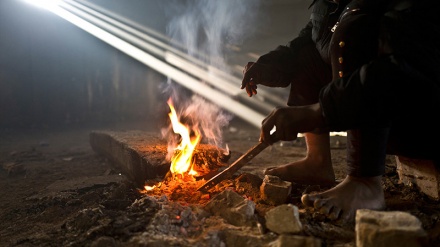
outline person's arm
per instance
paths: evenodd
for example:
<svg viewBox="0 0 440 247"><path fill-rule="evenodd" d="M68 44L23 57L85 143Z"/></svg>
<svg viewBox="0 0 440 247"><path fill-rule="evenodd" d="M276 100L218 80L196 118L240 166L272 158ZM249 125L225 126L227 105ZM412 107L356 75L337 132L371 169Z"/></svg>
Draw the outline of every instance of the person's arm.
<svg viewBox="0 0 440 247"><path fill-rule="evenodd" d="M271 144L277 141L282 140L288 141L296 139L298 133L329 131L344 131L365 126L370 127L389 127L394 115L404 100L408 100L408 89L412 87L402 83L407 81L408 74L403 72L401 66L392 56L375 59L371 62L362 66L351 74L333 81L321 90L318 103L304 106L279 107L272 111L263 121L260 136L260 140ZM269 134L275 126L276 132L272 135ZM402 93L402 89L407 92Z"/></svg>
<svg viewBox="0 0 440 247"><path fill-rule="evenodd" d="M326 127L324 118L321 109L321 105L318 103L304 106L295 106L279 107L275 109L263 120L260 135L260 141L270 144L281 140L286 141L296 140L298 133L302 133L316 131L320 131ZM271 135L271 131L275 128L275 132Z"/></svg>
<svg viewBox="0 0 440 247"><path fill-rule="evenodd" d="M244 68L241 89L245 88L249 96L255 95L257 92L257 85L259 84L271 87L286 87L290 84L292 79L296 72L294 70L295 66L295 62L297 62L298 51L304 46L313 42L311 36L312 25L310 21L300 32L298 36L286 45L282 45L262 56L255 62L249 62Z"/></svg>

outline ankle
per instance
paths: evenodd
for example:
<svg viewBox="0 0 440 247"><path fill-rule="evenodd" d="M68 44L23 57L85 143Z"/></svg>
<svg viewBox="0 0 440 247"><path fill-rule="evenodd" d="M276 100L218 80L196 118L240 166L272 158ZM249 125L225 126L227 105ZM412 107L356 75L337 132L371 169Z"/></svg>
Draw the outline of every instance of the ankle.
<svg viewBox="0 0 440 247"><path fill-rule="evenodd" d="M382 179L382 175L370 177L364 177L349 175L348 174L346 178L353 181L363 182L376 183L381 183Z"/></svg>
<svg viewBox="0 0 440 247"><path fill-rule="evenodd" d="M309 162L310 167L318 167L321 169L325 168L332 167L331 157L332 156L321 153L307 153L306 157L303 159L306 160L308 164Z"/></svg>
<svg viewBox="0 0 440 247"><path fill-rule="evenodd" d="M361 184L371 189L372 190L382 190L382 175L371 177L359 177L348 175L347 176L345 180L347 182L353 182L359 184Z"/></svg>

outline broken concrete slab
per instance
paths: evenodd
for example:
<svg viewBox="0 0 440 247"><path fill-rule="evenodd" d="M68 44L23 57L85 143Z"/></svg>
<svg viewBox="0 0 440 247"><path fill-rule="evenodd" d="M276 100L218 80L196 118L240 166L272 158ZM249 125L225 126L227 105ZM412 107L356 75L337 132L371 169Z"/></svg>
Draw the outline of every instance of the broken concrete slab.
<svg viewBox="0 0 440 247"><path fill-rule="evenodd" d="M138 187L142 188L147 180L159 178L164 178L167 173L170 169L171 162L167 156L168 148L168 143L158 133L141 131L122 131L118 132L110 131L94 131L89 134L90 144L94 151L107 158L117 165ZM211 173L215 174L217 170L226 166L231 155L227 150L208 144L198 144L193 154L192 161L193 165L192 169L198 173L198 176L204 178Z"/></svg>
<svg viewBox="0 0 440 247"><path fill-rule="evenodd" d="M395 156L397 164L397 170L399 177L400 182L406 185L415 185L419 191L425 194L431 198L435 200L440 200L440 172L434 161L430 160L413 159L401 156Z"/></svg>
<svg viewBox="0 0 440 247"><path fill-rule="evenodd" d="M99 154L107 158L117 165L134 183L138 187L143 187L146 180L165 176L169 169L169 162L166 162L167 149L167 145L166 141L160 138L159 134L151 132L137 131L122 131L118 132L110 131L94 131L89 134L90 144L93 150Z"/></svg>
<svg viewBox="0 0 440 247"><path fill-rule="evenodd" d="M287 200L292 188L292 183L290 182L281 180L279 177L269 175L265 175L262 185L260 187L260 191L262 199L269 205L279 205L287 202Z"/></svg>
<svg viewBox="0 0 440 247"><path fill-rule="evenodd" d="M363 209L356 211L356 223L355 227L356 237L356 247L375 247L400 246L417 247L426 246L426 240L427 234L422 227L420 220L416 217L406 212L396 211L378 211Z"/></svg>
<svg viewBox="0 0 440 247"><path fill-rule="evenodd" d="M292 204L284 204L273 208L265 214L266 226L269 230L278 234L296 234L302 232L302 225L299 218L299 212L298 207Z"/></svg>

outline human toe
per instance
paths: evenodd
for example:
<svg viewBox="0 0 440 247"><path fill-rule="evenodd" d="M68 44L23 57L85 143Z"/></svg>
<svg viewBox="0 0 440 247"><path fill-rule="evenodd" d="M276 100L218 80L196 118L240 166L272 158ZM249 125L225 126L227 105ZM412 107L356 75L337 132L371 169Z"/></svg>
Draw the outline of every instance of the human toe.
<svg viewBox="0 0 440 247"><path fill-rule="evenodd" d="M309 207L314 207L315 205L315 201L319 199L320 199L318 195L306 194L304 194L301 198L302 203L306 206Z"/></svg>
<svg viewBox="0 0 440 247"><path fill-rule="evenodd" d="M332 207L332 209L330 213L328 214L328 218L331 220L335 220L339 219L341 213L341 209L338 207Z"/></svg>
<svg viewBox="0 0 440 247"><path fill-rule="evenodd" d="M323 203L319 209L319 212L324 215L328 216L332 210L333 209L333 205L326 203L324 203L324 205Z"/></svg>

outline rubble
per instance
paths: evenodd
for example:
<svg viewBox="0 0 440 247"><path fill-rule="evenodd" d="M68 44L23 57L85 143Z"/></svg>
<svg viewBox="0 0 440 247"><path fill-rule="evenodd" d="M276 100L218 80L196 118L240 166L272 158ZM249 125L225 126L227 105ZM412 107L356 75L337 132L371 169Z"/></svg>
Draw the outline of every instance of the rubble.
<svg viewBox="0 0 440 247"><path fill-rule="evenodd" d="M133 179L119 166L115 167L108 156L95 154L88 144L90 129L79 134L73 131L68 137L63 135L62 140L76 140L77 145L57 141L58 135L51 135L50 146L42 147L37 144L41 137L31 143L36 146L30 150L28 144L12 145L2 142L4 150L0 150L0 183L1 187L0 240L4 246L118 246L178 246L182 247L229 246L305 246L352 247L356 246L355 226L347 225L321 217L317 211L303 206L300 199L305 191L321 191L329 188L292 184L291 192L283 206L290 204L297 206L297 218L291 208L279 216L273 225L281 225L281 220L299 220L302 227L297 233L277 233L283 231L270 227L270 211L278 207L260 197L264 168L289 162L293 159L301 159L306 152L296 146L281 147L276 145L260 154L230 179L224 180L207 195L195 190L205 181L194 179L154 179L150 185L157 187L148 193L133 185ZM399 182L394 156L389 156L383 182L387 211L408 213L418 218L428 237L428 246L437 246L440 239L440 207L437 201L431 200L413 186L407 186ZM244 207L239 210L235 204L226 205L230 211L236 210L250 219L249 223L232 225L234 212L225 217L216 211L225 209L213 198L226 191L233 195ZM233 142L229 142L232 152L232 161L239 157L255 140L239 132L232 135ZM335 149L336 154L333 160L337 177L342 180L344 173L345 152ZM2 164L22 164L27 172L13 177ZM152 163L159 164L164 155L159 147L155 154L152 147L146 151ZM143 152L142 143L152 145L142 131L135 138L145 138L138 146L127 140L126 145ZM375 222L380 215L368 215L375 218L364 222L369 227L368 222ZM130 132L116 132L118 137L130 136ZM364 235L360 237L365 242L369 238ZM211 202L210 211L204 206ZM379 230L388 228L383 226ZM249 136L255 137L258 133Z"/></svg>
<svg viewBox="0 0 440 247"><path fill-rule="evenodd" d="M434 161L430 160L413 159L401 156L396 156L397 167L397 171L399 175L400 181L406 185L414 185L423 193L435 200L440 200L440 172Z"/></svg>
<svg viewBox="0 0 440 247"><path fill-rule="evenodd" d="M267 246L267 244L270 239L270 238L250 229L246 231L239 231L236 229L229 229L224 232L225 238L225 242L226 246L247 246L262 247Z"/></svg>
<svg viewBox="0 0 440 247"><path fill-rule="evenodd" d="M285 205L278 206L268 211L265 216L266 222L266 227L271 231L280 234L296 234L302 232L302 225L300 221L299 216L298 207L292 204L283 204Z"/></svg>
<svg viewBox="0 0 440 247"><path fill-rule="evenodd" d="M281 179L275 176L269 175L265 175L262 185L260 187L261 197L267 204L272 205L278 205L282 204L286 202L291 192L292 184L291 182L281 180Z"/></svg>
<svg viewBox="0 0 440 247"><path fill-rule="evenodd" d="M230 223L237 226L256 226L255 213L255 203L252 201L244 198L235 192L231 190L225 190L217 195L210 201L206 204L205 209L212 214L220 216Z"/></svg>
<svg viewBox="0 0 440 247"><path fill-rule="evenodd" d="M268 244L268 247L305 247L303 246L312 247L321 247L321 240L313 237L308 236L292 235L288 235L282 234L274 241Z"/></svg>
<svg viewBox="0 0 440 247"><path fill-rule="evenodd" d="M356 224L355 228L356 234L356 247L381 247L396 246L419 247L426 246L427 242L426 241L427 234L422 227L420 220L416 217L406 212L396 211L378 211L362 209L356 211Z"/></svg>

